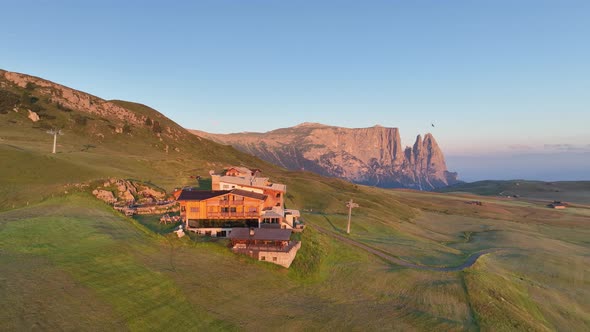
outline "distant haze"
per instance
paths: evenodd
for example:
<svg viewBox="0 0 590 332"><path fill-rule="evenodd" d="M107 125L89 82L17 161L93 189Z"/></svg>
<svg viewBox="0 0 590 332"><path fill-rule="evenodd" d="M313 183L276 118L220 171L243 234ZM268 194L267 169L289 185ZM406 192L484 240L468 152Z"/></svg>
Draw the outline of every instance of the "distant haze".
<svg viewBox="0 0 590 332"><path fill-rule="evenodd" d="M551 181L563 181L590 180L590 152L564 152L558 153L512 154L497 154L491 155L469 156L447 155L446 159L448 168L459 173L459 180L470 182L481 180L496 180L517 179Z"/></svg>

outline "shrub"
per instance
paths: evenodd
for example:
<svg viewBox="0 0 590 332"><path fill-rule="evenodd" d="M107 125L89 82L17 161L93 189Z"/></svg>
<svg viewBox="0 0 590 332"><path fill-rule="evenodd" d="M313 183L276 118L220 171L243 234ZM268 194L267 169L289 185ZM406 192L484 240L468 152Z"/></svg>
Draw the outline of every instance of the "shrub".
<svg viewBox="0 0 590 332"><path fill-rule="evenodd" d="M76 114L72 116L72 117L74 121L77 125L84 126L87 124L87 121L89 118L83 115Z"/></svg>
<svg viewBox="0 0 590 332"><path fill-rule="evenodd" d="M152 128L153 132L157 133L161 133L163 130L159 122L157 121L153 121L153 126Z"/></svg>
<svg viewBox="0 0 590 332"><path fill-rule="evenodd" d="M72 112L73 110L65 106L60 103L57 103L56 106L58 110L68 113Z"/></svg>
<svg viewBox="0 0 590 332"><path fill-rule="evenodd" d="M6 90L0 90L0 114L6 114L11 110L18 104L20 100L18 96L18 95Z"/></svg>
<svg viewBox="0 0 590 332"><path fill-rule="evenodd" d="M125 123L122 129L123 131L123 133L127 134L131 133L131 126L129 124Z"/></svg>
<svg viewBox="0 0 590 332"><path fill-rule="evenodd" d="M57 118L56 117L52 115L43 113L40 113L39 116L41 119L49 120L53 120Z"/></svg>

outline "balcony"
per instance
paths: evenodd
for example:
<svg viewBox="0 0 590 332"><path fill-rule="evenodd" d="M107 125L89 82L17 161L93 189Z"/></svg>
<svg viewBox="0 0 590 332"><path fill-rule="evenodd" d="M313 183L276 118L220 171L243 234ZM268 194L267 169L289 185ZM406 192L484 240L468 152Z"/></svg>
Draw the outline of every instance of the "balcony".
<svg viewBox="0 0 590 332"><path fill-rule="evenodd" d="M204 220L189 220L189 228L193 229L198 228L225 228L248 227L258 227L258 223L256 219L246 220L243 219L239 220L233 220L227 221L229 220L209 219Z"/></svg>
<svg viewBox="0 0 590 332"><path fill-rule="evenodd" d="M210 206L240 206L244 205L244 201L242 200L231 201L229 200L220 200L216 201L208 201L207 205Z"/></svg>
<svg viewBox="0 0 590 332"><path fill-rule="evenodd" d="M258 218L260 213L256 212L208 212L207 214L207 218L215 219L222 218Z"/></svg>

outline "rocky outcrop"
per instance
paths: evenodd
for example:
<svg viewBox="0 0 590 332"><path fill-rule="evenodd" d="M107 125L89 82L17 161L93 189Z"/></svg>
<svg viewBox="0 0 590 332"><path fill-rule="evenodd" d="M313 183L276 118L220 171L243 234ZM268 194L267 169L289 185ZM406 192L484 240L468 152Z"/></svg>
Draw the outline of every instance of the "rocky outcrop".
<svg viewBox="0 0 590 332"><path fill-rule="evenodd" d="M28 117L32 122L36 122L40 120L40 118L38 114L37 113L30 110L28 110Z"/></svg>
<svg viewBox="0 0 590 332"><path fill-rule="evenodd" d="M34 128L46 129L53 128L60 128L66 131L83 131L89 137L95 138L97 143L113 138L117 139L121 136L129 136L147 138L152 146L160 150L164 150L164 145L168 145L172 151L180 152L179 146L186 141L198 141L183 128L155 110L141 104L116 100L109 101L44 79L29 75L6 71L0 69L0 114L7 114L11 109L17 112L21 110L29 110L28 118L35 123Z"/></svg>
<svg viewBox="0 0 590 332"><path fill-rule="evenodd" d="M43 79L28 75L5 71L4 78L8 81L22 88L33 87L40 93L49 97L51 101L60 104L62 107L76 110L80 110L105 117L114 117L132 124L140 124L145 121L144 117L113 103L80 91L75 90Z"/></svg>
<svg viewBox="0 0 590 332"><path fill-rule="evenodd" d="M113 204L114 208L129 216L137 214L160 214L174 212L178 212L180 208L173 196L167 195L165 191L151 186L149 184L128 180L111 178L105 181L101 185L97 185L92 194L99 199L109 204Z"/></svg>
<svg viewBox="0 0 590 332"><path fill-rule="evenodd" d="M308 170L322 175L342 178L358 183L389 188L402 187L428 190L449 185L457 182L457 174L448 172L443 154L432 134L425 134L424 139L419 135L412 147L402 148L399 129L379 126L353 129L328 126L315 123L305 123L295 127L280 129L265 133L211 134L192 130L194 134L226 144L291 170Z"/></svg>
<svg viewBox="0 0 590 332"><path fill-rule="evenodd" d="M99 186L92 192L94 196L106 202L111 203L134 204L132 203L142 204L157 203L167 199L168 195L162 190L151 187L147 184L128 180L111 178L103 183L102 186Z"/></svg>
<svg viewBox="0 0 590 332"><path fill-rule="evenodd" d="M117 202L117 197L116 199L111 191L109 191L100 189L96 189L91 193L99 199L104 201L110 204Z"/></svg>

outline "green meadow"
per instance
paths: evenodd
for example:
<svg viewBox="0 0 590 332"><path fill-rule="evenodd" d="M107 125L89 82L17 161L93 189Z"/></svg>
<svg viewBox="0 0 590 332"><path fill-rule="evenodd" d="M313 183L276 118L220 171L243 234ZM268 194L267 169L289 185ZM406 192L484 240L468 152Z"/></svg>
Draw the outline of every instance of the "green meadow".
<svg viewBox="0 0 590 332"><path fill-rule="evenodd" d="M503 181L495 180L490 180L486 181L479 181L471 183L465 183L445 188L438 189L439 192L467 192L481 195L502 196L515 196L542 201L552 201L557 200L571 203L590 204L590 181L557 181L551 182L520 180Z"/></svg>
<svg viewBox="0 0 590 332"><path fill-rule="evenodd" d="M164 151L145 128L132 128L131 133L110 136L101 141L83 131L67 130L58 139L58 154L50 154L52 138L17 112L0 115L0 330L207 330L420 330L483 331L543 330L582 331L590 329L590 226L590 207L580 203L563 211L549 210L542 201L509 199L463 193L428 193L405 190L387 190L361 186L304 172L289 172L224 146L192 137L178 143L179 151ZM90 194L93 183L109 178L139 179L169 190L186 185L198 185L191 175L203 175L233 164L260 167L267 176L288 186L286 207L302 209L307 228L299 237L303 244L290 270L230 253L226 241L190 236L179 239L170 233L172 226L161 226L151 217L130 218L119 213ZM330 234L345 235L347 216L346 201L352 198L361 206L353 211L351 240L420 266L448 267L461 265L469 255L488 248L503 249L481 257L473 266L457 272L439 272L399 266L386 261L358 247L340 241ZM123 104L145 113L151 109L135 104ZM474 199L484 202L482 206L467 204ZM329 231L327 235L318 231L317 225Z"/></svg>

